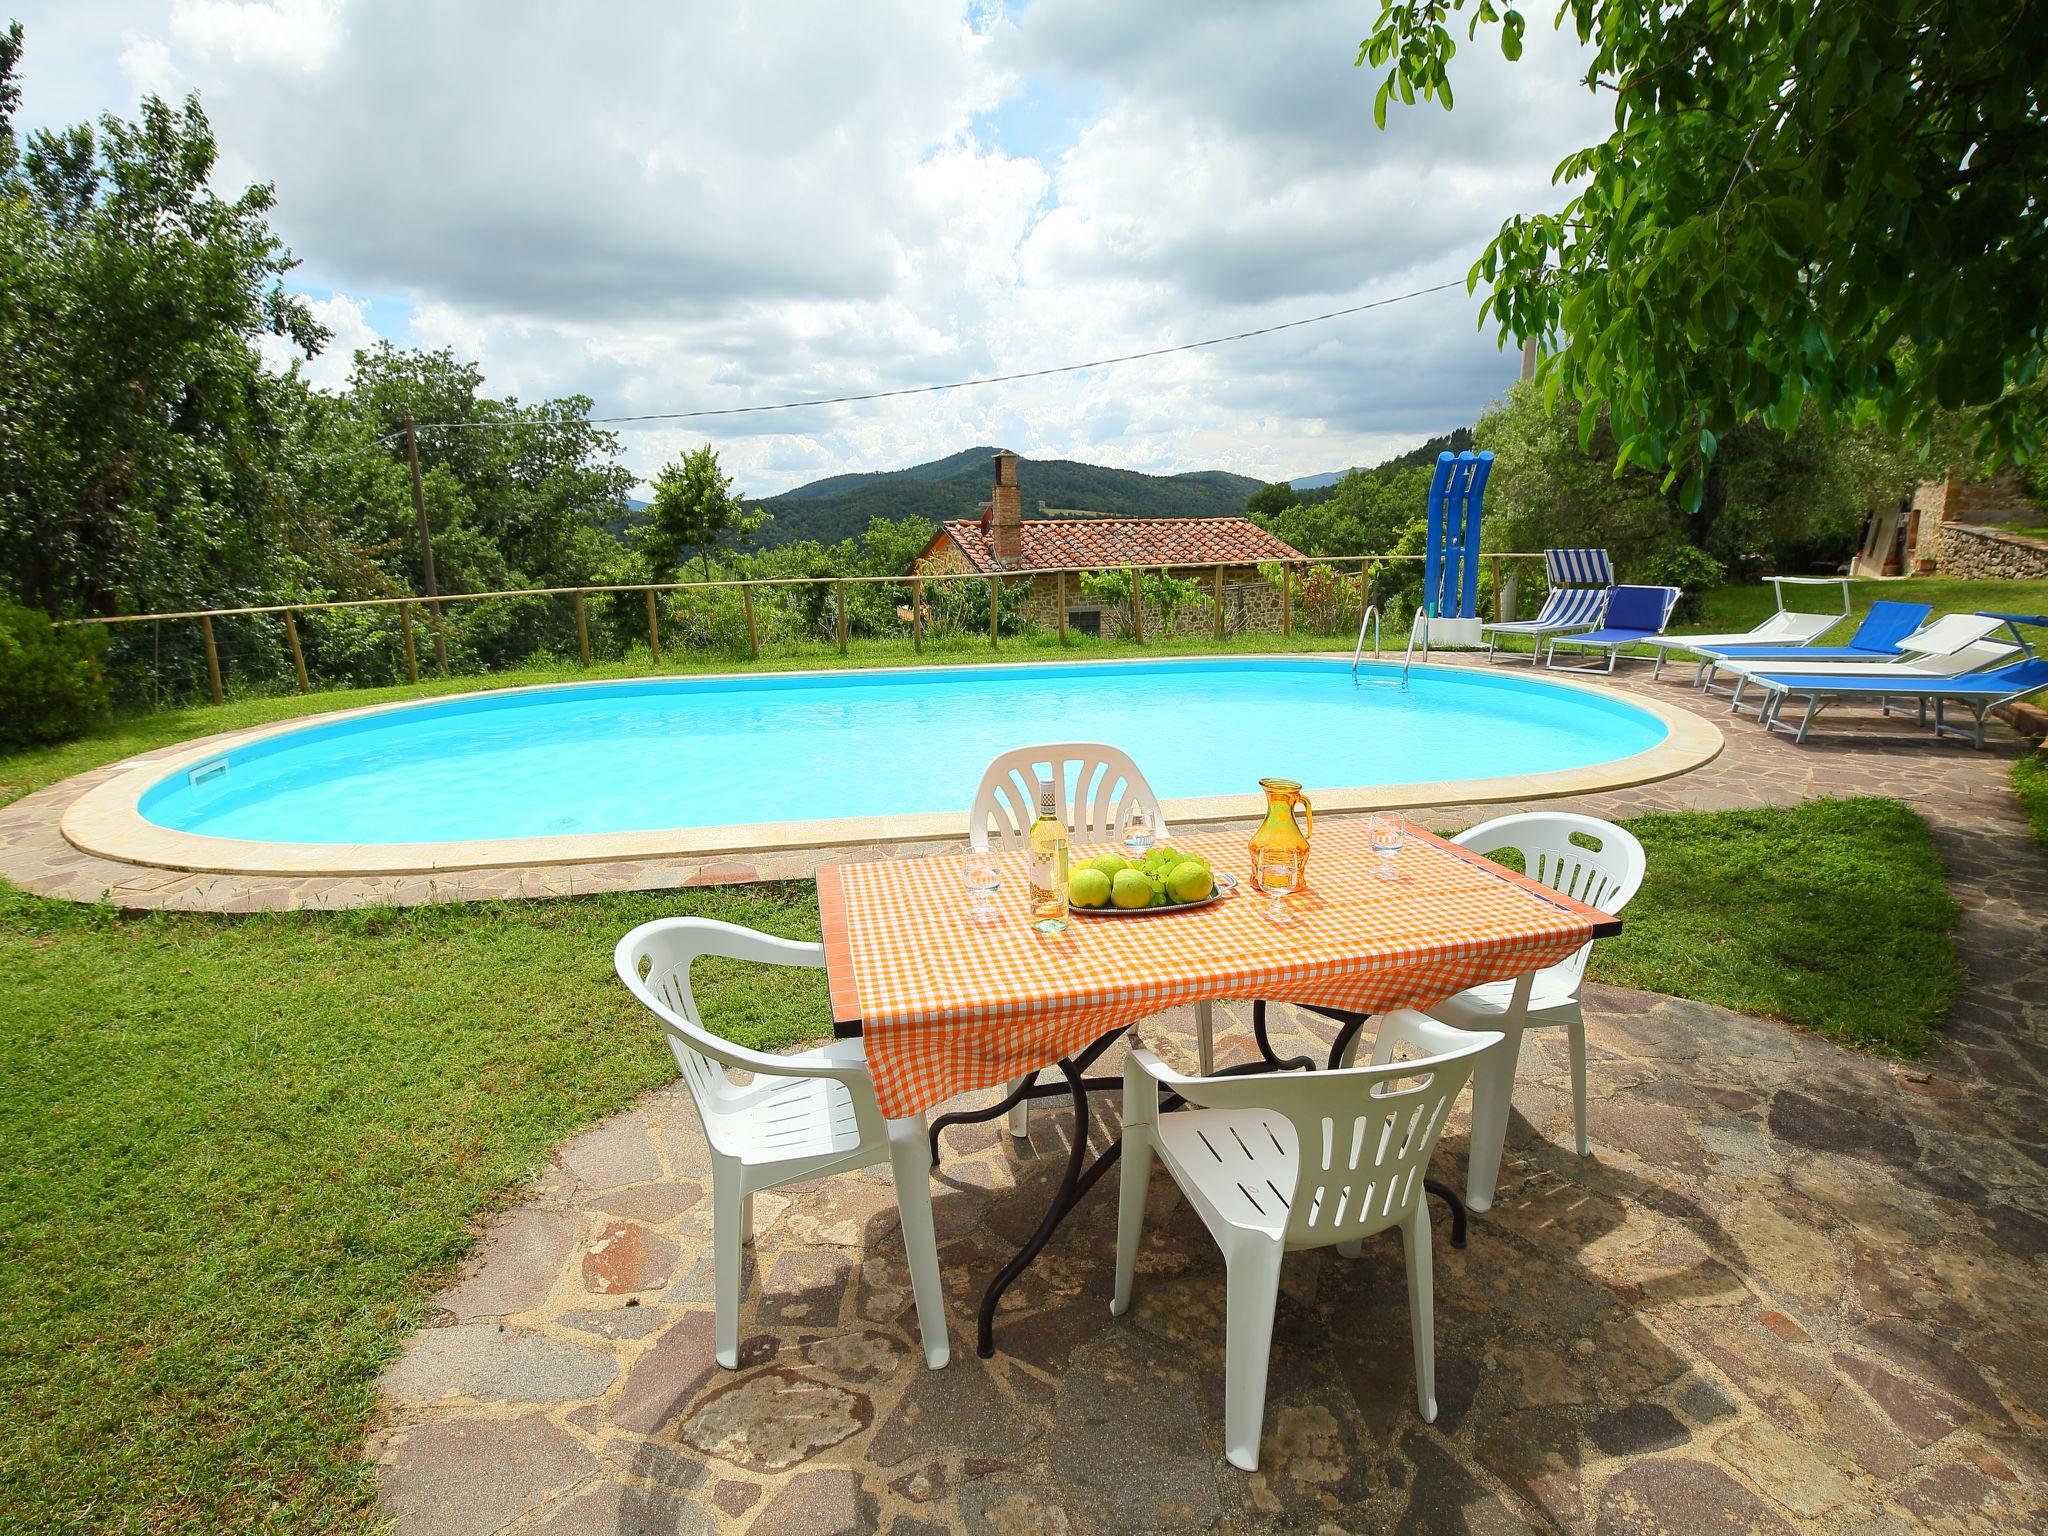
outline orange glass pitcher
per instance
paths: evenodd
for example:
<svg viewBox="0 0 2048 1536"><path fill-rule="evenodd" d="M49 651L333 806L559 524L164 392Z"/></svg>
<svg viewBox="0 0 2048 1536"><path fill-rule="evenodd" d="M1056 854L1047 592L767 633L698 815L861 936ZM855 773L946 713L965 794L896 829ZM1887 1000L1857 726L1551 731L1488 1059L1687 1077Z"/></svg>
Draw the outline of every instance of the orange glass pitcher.
<svg viewBox="0 0 2048 1536"><path fill-rule="evenodd" d="M1263 778L1258 783L1269 799L1265 819L1250 839L1253 884L1263 892L1265 888L1260 876L1261 866L1278 855L1291 855L1294 865L1294 890L1305 885L1307 860L1313 826L1313 811L1298 782L1279 778ZM1306 827L1298 826L1293 813L1298 804L1306 819Z"/></svg>

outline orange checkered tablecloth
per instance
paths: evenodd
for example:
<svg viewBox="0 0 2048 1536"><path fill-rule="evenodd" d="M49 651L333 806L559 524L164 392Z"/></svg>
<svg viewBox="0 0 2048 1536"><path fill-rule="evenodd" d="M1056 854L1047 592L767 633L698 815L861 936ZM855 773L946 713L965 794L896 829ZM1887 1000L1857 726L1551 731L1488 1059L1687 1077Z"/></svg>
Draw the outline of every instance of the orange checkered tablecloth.
<svg viewBox="0 0 2048 1536"><path fill-rule="evenodd" d="M1326 821L1314 836L1307 886L1290 901L1295 921L1278 927L1265 917L1266 898L1241 882L1238 895L1203 909L1136 918L1073 918L1067 934L1047 939L1029 926L1023 854L1003 854L999 926L979 927L969 917L958 855L823 867L817 875L832 1009L838 1023L860 1025L882 1112L892 1117L916 1114L963 1092L993 1087L1073 1054L1098 1037L1174 1006L1207 998L1259 998L1372 1013L1433 1004L1466 988L1553 964L1613 921L1408 824L1397 885L1376 880L1363 821ZM1246 836L1234 832L1174 836L1171 846L1207 856L1218 870L1244 877L1249 865Z"/></svg>

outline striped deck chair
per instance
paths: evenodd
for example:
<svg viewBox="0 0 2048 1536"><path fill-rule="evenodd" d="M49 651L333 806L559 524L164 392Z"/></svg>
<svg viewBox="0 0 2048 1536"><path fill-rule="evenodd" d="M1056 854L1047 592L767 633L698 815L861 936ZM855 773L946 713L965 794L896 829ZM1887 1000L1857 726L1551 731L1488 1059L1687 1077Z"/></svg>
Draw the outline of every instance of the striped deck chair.
<svg viewBox="0 0 2048 1536"><path fill-rule="evenodd" d="M1529 620L1498 622L1480 626L1488 638L1487 657L1492 659L1501 635L1525 635L1537 642L1531 663L1539 661L1543 638L1561 633L1595 629L1603 621L1608 591L1613 585L1613 566L1607 551L1602 548L1554 548L1545 550L1544 560L1550 589L1537 616Z"/></svg>

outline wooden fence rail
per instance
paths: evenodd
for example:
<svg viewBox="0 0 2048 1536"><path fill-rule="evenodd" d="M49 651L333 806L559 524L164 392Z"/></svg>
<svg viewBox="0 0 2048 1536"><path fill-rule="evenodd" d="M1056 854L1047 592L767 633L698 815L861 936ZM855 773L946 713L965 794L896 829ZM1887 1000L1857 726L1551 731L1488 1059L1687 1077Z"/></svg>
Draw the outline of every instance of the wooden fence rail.
<svg viewBox="0 0 2048 1536"><path fill-rule="evenodd" d="M573 606L579 659L586 668L594 663L586 603L591 596L643 597L649 654L657 667L662 660L657 594L739 590L743 604L748 655L757 659L762 654L755 595L764 589L826 586L832 590L831 639L840 655L847 653L850 635L848 586L877 585L908 587L910 594L910 632L915 651L922 653L927 629L927 585L976 580L986 584L989 646L1000 647L1002 583L1046 576L1058 580L1058 635L1065 644L1068 608L1079 584L1069 579L1107 570L1127 576L1133 641L1147 643L1143 578L1153 571L1192 578L1206 572L1214 638L1225 637L1225 572L1246 567L1245 561L1212 561L1165 567L1069 566L1013 572L919 572L907 575L755 578L595 585L379 597L93 617L59 621L68 625L115 626L197 620L207 663L207 694L216 705L225 701L223 674L214 621L281 614L298 691L307 693L312 685L300 637L298 616L321 612L385 607L397 608L408 679L417 684L421 675L414 632L414 612L423 608L442 675L446 675L444 605L524 598L569 597ZM1281 634L1292 635L1297 627L1298 575L1317 568L1355 568L1360 604L1369 599L1374 569L1389 563L1423 561L1421 554L1309 557L1280 563ZM1541 553L1488 552L1498 617L1504 562L1542 560Z"/></svg>

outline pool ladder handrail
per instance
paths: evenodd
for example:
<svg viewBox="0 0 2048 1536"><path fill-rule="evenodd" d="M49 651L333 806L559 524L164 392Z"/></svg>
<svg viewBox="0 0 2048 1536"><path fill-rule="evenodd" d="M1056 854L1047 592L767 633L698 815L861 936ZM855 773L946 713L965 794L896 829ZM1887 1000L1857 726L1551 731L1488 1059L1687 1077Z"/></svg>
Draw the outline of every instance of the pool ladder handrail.
<svg viewBox="0 0 2048 1536"><path fill-rule="evenodd" d="M1362 656L1367 624L1372 625L1375 661L1381 656L1380 615L1377 604L1368 604L1361 615L1361 622L1351 667L1351 675L1355 678Z"/></svg>
<svg viewBox="0 0 2048 1536"><path fill-rule="evenodd" d="M1426 606L1418 605L1411 623L1411 629L1402 672L1402 684L1406 685L1413 662L1416 643L1419 635L1421 641L1423 657L1426 663L1429 655L1428 624L1428 612Z"/></svg>

